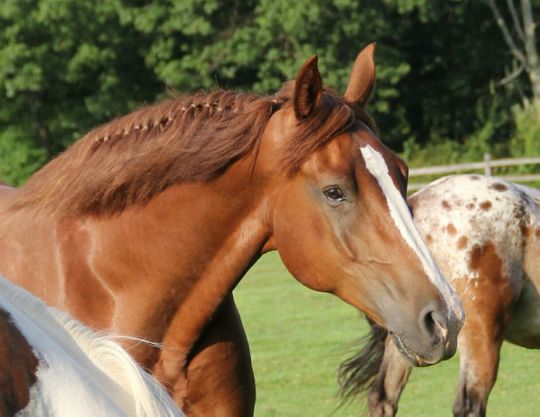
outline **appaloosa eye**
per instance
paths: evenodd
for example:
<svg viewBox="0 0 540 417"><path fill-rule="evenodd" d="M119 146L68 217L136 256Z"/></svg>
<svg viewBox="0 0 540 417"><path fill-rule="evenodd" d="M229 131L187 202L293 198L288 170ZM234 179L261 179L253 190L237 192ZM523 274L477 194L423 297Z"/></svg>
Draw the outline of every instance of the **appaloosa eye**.
<svg viewBox="0 0 540 417"><path fill-rule="evenodd" d="M341 188L337 187L331 187L323 191L326 197L329 201L333 203L345 201L345 195Z"/></svg>

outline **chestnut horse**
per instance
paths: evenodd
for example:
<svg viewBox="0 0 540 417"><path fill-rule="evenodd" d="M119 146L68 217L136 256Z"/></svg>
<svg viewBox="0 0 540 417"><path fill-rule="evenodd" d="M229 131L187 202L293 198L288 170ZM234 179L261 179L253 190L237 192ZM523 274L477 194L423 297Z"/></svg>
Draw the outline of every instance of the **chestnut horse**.
<svg viewBox="0 0 540 417"><path fill-rule="evenodd" d="M164 384L188 416L252 416L255 399L255 385L246 337L231 292L244 274L263 253L277 249L286 267L299 282L314 290L333 293L389 330L405 353L417 363L435 363L454 354L464 314L458 297L442 276L413 222L404 197L407 179L407 166L379 142L365 107L376 77L372 44L358 54L343 98L323 88L315 56L306 61L295 80L270 97L220 91L185 96L146 107L93 130L31 177L26 185L18 190L6 189L0 201L0 272L46 301L90 326L159 343L161 350L140 343L129 351Z"/></svg>
<svg viewBox="0 0 540 417"><path fill-rule="evenodd" d="M540 348L540 191L493 178L476 175L463 175L443 178L429 185L412 196L409 200L417 224L441 269L461 297L466 314L466 320L458 341L460 356L461 377L453 408L454 416L465 417L485 416L488 397L496 379L502 340L529 348ZM369 389L368 400L371 417L388 417L396 414L400 395L407 381L411 368L390 339L384 340L385 331L374 328L375 339L371 347L375 350L384 348L384 356L372 352L372 359L377 358L379 362L371 369L378 372ZM354 367L359 361L356 357L342 367L343 378L349 378L345 389L350 393L360 390L368 378L355 373Z"/></svg>
<svg viewBox="0 0 540 417"><path fill-rule="evenodd" d="M114 417L179 417L184 416L162 386L137 365L131 357L109 336L97 334L61 312L47 306L31 294L0 277L0 416L64 417L78 416L83 417L109 416Z"/></svg>

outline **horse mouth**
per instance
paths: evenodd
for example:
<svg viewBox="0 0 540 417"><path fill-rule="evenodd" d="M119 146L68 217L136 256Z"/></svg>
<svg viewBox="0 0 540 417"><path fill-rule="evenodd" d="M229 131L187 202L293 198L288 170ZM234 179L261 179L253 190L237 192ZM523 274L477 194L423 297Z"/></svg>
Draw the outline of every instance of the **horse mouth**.
<svg viewBox="0 0 540 417"><path fill-rule="evenodd" d="M433 365L440 361L434 360L430 360L421 356L417 353L410 349L403 340L401 335L391 332L390 333L393 338L395 344L399 352L410 362L412 366L419 367L423 367Z"/></svg>

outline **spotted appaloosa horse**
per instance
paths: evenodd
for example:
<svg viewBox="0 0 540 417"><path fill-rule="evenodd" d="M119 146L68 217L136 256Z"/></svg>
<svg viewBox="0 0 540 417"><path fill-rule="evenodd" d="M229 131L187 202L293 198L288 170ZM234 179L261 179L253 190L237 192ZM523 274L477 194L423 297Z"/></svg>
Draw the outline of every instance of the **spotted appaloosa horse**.
<svg viewBox="0 0 540 417"><path fill-rule="evenodd" d="M159 383L138 366L130 356L109 336L95 333L66 314L47 306L31 294L0 276L0 417L95 417L99 416L116 417L183 417L182 413Z"/></svg>
<svg viewBox="0 0 540 417"><path fill-rule="evenodd" d="M459 300L439 271L412 220L404 198L408 167L379 142L365 106L375 81L374 44L358 54L343 98L323 88L315 56L306 62L293 82L288 83L275 95L267 97L221 91L182 97L144 108L91 131L67 151L39 170L22 189L5 191L0 201L0 272L51 304L93 327L160 343L160 350L141 343L129 351L168 388L183 411L190 416L252 416L256 391L246 337L231 292L244 273L265 252L276 249L294 277L311 289L333 293L390 330L405 353L419 363L434 363L454 354L463 313Z"/></svg>
<svg viewBox="0 0 540 417"><path fill-rule="evenodd" d="M496 380L501 345L504 340L529 348L540 348L540 200L540 191L494 178L477 175L464 175L443 178L422 189L409 199L416 223L421 231L442 271L461 297L466 313L466 319L458 344L461 360L461 377L453 408L454 416L473 417L485 415L488 396ZM398 352L394 343L389 339L384 343L384 332L374 328L376 337L372 344L375 349L385 347L383 358L372 353L381 362L378 374L371 385L368 397L371 417L394 416L397 411L397 404L410 372L410 366ZM360 379L354 375L354 358L342 370L349 379L347 389L350 393L360 389ZM374 364L372 370L378 370Z"/></svg>

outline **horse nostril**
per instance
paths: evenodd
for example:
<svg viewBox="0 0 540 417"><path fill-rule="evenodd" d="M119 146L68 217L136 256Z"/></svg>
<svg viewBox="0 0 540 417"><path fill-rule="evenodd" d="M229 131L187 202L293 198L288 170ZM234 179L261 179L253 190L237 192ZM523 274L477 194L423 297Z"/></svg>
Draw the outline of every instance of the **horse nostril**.
<svg viewBox="0 0 540 417"><path fill-rule="evenodd" d="M437 311L430 310L425 313L423 320L423 324L426 331L431 337L439 337L443 340L446 340L448 332L448 325L446 317L441 313Z"/></svg>
<svg viewBox="0 0 540 417"><path fill-rule="evenodd" d="M434 312L429 312L425 315L424 320L424 324L427 331L430 335L434 334L435 330L435 325L436 327L435 321L433 317Z"/></svg>

